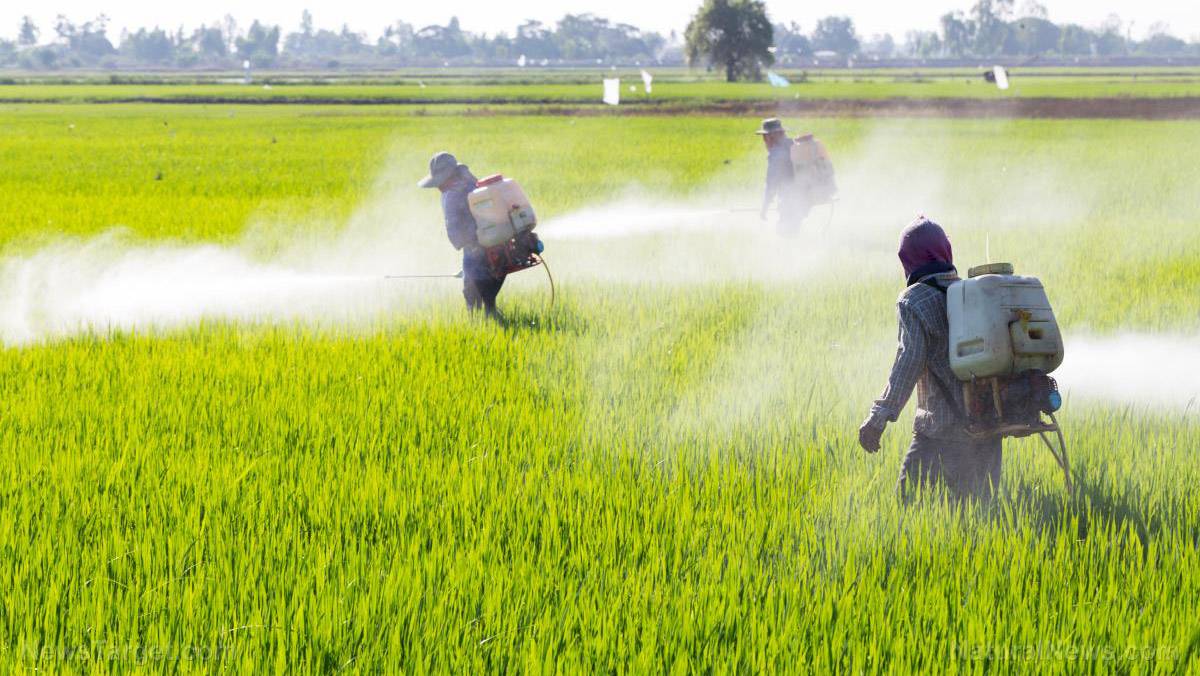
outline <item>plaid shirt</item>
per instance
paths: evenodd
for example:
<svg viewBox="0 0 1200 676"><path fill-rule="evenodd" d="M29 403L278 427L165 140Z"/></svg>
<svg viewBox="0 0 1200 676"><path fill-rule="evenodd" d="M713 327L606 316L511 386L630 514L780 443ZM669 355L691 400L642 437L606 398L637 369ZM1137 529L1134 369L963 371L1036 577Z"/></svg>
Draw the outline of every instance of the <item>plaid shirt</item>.
<svg viewBox="0 0 1200 676"><path fill-rule="evenodd" d="M885 391L871 409L872 424L882 426L895 421L910 397L915 385L917 392L917 409L913 428L915 432L928 437L952 440L969 440L960 411L965 410L961 385L950 369L948 345L948 324L945 295L922 281L910 286L902 292L897 302L899 324L898 351ZM931 275L942 288L959 279L954 272ZM946 391L953 397L953 401L946 400ZM941 387L931 379L931 375L941 382Z"/></svg>

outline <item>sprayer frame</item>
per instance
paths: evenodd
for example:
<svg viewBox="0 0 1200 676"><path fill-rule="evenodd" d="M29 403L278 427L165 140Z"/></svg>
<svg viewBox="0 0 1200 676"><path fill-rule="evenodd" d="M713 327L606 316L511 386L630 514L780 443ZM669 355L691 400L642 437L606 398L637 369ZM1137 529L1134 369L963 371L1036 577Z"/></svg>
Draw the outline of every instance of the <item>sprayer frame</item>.
<svg viewBox="0 0 1200 676"><path fill-rule="evenodd" d="M1074 493L1068 453L1061 427L1053 413L1049 413L1050 424L1040 420L1037 425L1017 423L1005 423L977 431L968 430L969 436L978 440L1001 437L1023 438L1037 434L1041 439L1064 474L1064 480L1068 493ZM992 397L998 418L1003 419L1004 414L999 391L999 380L991 377ZM962 382L964 402L971 402L975 382L971 381ZM1051 432L1055 433L1058 440L1057 450L1046 435Z"/></svg>

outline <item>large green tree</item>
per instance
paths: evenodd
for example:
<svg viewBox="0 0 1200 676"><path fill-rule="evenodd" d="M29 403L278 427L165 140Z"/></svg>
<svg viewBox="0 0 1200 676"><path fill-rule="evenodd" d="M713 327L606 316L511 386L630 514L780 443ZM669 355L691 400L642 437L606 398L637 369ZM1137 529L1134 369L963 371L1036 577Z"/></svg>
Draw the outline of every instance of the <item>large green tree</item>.
<svg viewBox="0 0 1200 676"><path fill-rule="evenodd" d="M775 60L770 50L773 43L773 28L766 12L765 4L758 0L705 0L687 27L685 53L690 66L702 61L724 68L727 81L750 80L761 80L763 66L772 64Z"/></svg>

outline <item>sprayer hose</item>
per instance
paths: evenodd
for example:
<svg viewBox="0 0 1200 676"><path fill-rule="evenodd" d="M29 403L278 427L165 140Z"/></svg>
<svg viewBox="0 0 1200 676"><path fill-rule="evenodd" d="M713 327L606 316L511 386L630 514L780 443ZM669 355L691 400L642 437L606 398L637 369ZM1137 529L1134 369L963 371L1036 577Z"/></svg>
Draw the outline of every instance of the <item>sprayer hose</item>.
<svg viewBox="0 0 1200 676"><path fill-rule="evenodd" d="M1049 415L1055 428L1059 444L1059 448L1057 451L1046 436L1044 432L1039 432L1039 436L1050 451L1056 462L1063 472L1066 486L1069 493L1073 493L1073 485L1068 453L1063 434L1057 420L1053 414Z"/></svg>
<svg viewBox="0 0 1200 676"><path fill-rule="evenodd" d="M554 307L556 297L555 284L550 270L544 258L540 255L536 255L537 260L539 261L546 272L549 281L551 294L550 303L550 308Z"/></svg>

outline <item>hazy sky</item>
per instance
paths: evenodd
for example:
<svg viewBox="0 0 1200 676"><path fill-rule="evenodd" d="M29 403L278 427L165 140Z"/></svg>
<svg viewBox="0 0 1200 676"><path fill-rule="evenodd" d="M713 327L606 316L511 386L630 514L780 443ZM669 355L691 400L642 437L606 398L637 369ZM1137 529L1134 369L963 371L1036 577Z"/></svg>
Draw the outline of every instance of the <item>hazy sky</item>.
<svg viewBox="0 0 1200 676"><path fill-rule="evenodd" d="M102 11L111 18L110 38L115 42L123 27L160 26L173 29L181 25L189 29L231 13L243 27L255 19L281 25L285 33L297 29L301 10L308 6L318 27L336 28L345 23L374 39L390 22L400 18L419 27L433 23L443 24L456 14L464 28L473 32L510 32L523 19L530 18L552 23L565 13L591 12L599 16L666 33L673 29L681 31L701 0L511 0L507 2L487 0L434 0L389 2L352 0L300 0L296 2L265 0L153 3L140 0L6 0L0 3L0 36L15 37L21 16L30 14L42 30L42 42L52 38L54 17L62 13L79 24ZM766 0L772 21L797 21L807 33L818 18L836 13L851 16L863 37L889 31L899 42L910 29L935 30L938 18L948 10L968 8L975 0ZM1124 21L1133 23L1133 36L1141 38L1153 23L1166 23L1174 35L1187 39L1200 36L1200 1L1190 0L1044 0L1051 20L1097 26L1111 13L1117 13ZM1027 0L1016 0L1019 8Z"/></svg>

